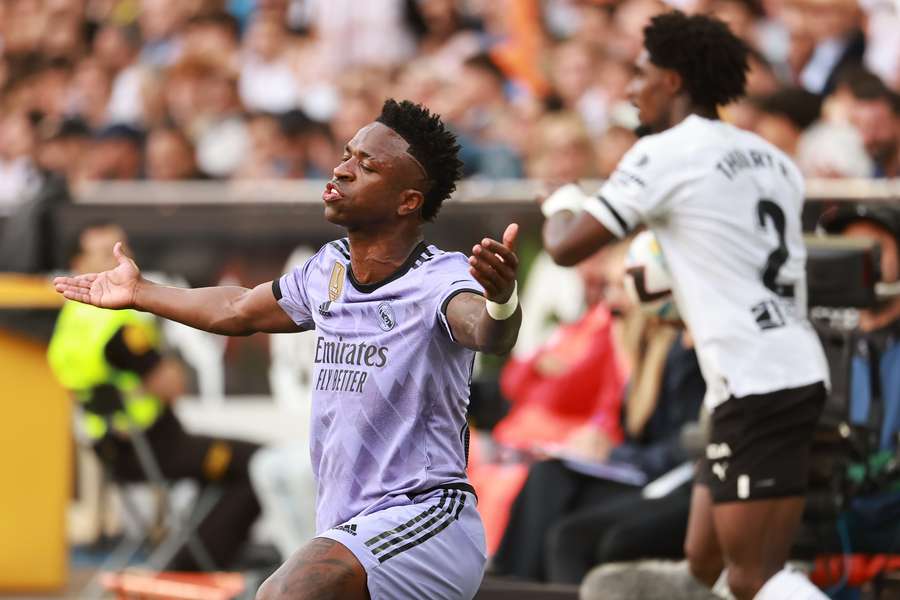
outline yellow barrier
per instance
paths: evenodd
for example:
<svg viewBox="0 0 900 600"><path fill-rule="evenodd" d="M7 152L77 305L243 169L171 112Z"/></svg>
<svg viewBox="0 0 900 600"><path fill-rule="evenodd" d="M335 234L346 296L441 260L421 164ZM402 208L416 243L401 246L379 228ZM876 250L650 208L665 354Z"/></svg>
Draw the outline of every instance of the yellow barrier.
<svg viewBox="0 0 900 600"><path fill-rule="evenodd" d="M68 395L57 383L47 364L45 346L22 335L0 330L0 468L0 591L34 592L58 589L65 585L67 577L66 510L71 495L72 457L70 402ZM51 308L62 304L45 279L0 274L0 310L14 308Z"/></svg>

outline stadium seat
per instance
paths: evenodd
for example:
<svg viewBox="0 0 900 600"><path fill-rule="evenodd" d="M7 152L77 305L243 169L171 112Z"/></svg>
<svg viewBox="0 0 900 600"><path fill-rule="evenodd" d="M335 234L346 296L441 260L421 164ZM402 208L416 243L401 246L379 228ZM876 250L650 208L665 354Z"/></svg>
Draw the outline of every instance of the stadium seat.
<svg viewBox="0 0 900 600"><path fill-rule="evenodd" d="M169 494L174 483L164 477L151 448L141 430L132 425L129 435L147 482L156 491L157 511L158 519L148 522L128 489L130 482L119 482L114 478L108 465L101 459L104 475L104 485L115 485L127 516L138 526L140 533L136 536L125 536L99 567L96 576L90 580L82 593L82 597L100 597L102 593L103 577L122 570L134 560L140 550L149 544L151 551L143 563L151 572L160 572L185 545L198 564L208 571L216 571L216 565L196 533L199 525L220 499L222 491L215 485L210 483L200 490L190 510L184 514L175 508ZM110 418L115 411L111 403Z"/></svg>

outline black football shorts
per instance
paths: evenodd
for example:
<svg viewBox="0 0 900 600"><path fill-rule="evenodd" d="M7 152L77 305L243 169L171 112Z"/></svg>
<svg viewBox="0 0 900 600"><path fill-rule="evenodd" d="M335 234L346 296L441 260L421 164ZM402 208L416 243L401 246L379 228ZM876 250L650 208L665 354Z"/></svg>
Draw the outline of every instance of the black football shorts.
<svg viewBox="0 0 900 600"><path fill-rule="evenodd" d="M704 457L699 462L696 482L709 486L714 504L732 502L804 495L807 489L811 446L816 425L822 412L827 390L822 382L806 386L738 398L733 397L716 407L711 417L710 437Z"/></svg>

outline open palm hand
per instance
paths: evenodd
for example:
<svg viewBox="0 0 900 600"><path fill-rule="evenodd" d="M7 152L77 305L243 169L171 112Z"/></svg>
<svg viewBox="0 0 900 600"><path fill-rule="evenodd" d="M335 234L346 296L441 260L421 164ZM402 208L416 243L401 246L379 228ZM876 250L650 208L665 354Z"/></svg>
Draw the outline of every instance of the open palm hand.
<svg viewBox="0 0 900 600"><path fill-rule="evenodd" d="M134 261L123 253L121 242L115 244L113 252L119 264L113 269L99 273L82 274L72 277L55 277L54 286L56 290L69 300L73 300L103 308L120 309L133 307L137 285L140 280L140 270Z"/></svg>

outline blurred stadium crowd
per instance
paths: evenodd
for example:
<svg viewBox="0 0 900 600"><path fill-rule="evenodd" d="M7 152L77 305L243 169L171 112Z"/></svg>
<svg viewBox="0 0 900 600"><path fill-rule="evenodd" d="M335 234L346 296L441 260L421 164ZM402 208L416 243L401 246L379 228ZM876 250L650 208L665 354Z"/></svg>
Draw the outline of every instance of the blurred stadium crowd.
<svg viewBox="0 0 900 600"><path fill-rule="evenodd" d="M563 180L606 176L634 139L635 114L626 97L631 63L641 48L642 28L649 18L669 7L660 0L256 0L6 0L0 4L0 205L7 213L44 171L62 172L73 185L92 180L274 179L328 177L345 140L376 115L385 96L403 97L427 104L453 125L463 144L467 176ZM809 176L900 176L900 99L900 16L888 0L674 0L669 5L719 16L754 47L748 99L723 111L726 119L757 132L796 157Z"/></svg>

